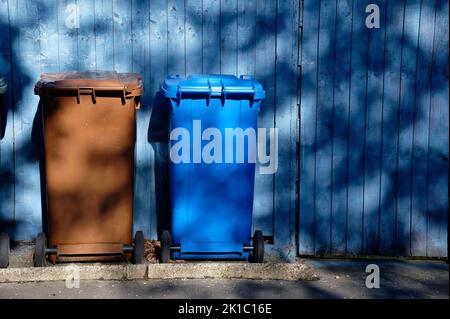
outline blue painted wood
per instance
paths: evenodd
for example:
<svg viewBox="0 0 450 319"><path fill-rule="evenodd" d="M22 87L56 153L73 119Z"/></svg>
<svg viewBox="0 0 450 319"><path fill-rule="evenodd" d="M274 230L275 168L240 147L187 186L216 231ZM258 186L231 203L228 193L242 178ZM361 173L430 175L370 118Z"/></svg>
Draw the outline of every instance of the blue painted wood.
<svg viewBox="0 0 450 319"><path fill-rule="evenodd" d="M113 40L114 68L115 71L120 72L126 72L131 70L132 65L131 34L131 2L126 0L113 0Z"/></svg>
<svg viewBox="0 0 450 319"><path fill-rule="evenodd" d="M350 60L351 56L352 1L337 1L336 16L335 57L334 69L335 73L334 88L333 134L332 157L332 187L331 210L331 253L335 255L345 255L346 249L347 223L348 159L348 127L349 105L350 81Z"/></svg>
<svg viewBox="0 0 450 319"><path fill-rule="evenodd" d="M186 39L185 45L186 49L186 74L201 74L203 71L203 55L202 45L203 37L202 31L203 13L202 0L190 0L186 2L186 8L185 6L186 14L185 29Z"/></svg>
<svg viewBox="0 0 450 319"><path fill-rule="evenodd" d="M386 17L385 63L382 117L382 143L380 199L380 228L379 249L381 255L395 255L396 251L396 225L397 181L398 123L398 118L399 102L401 57L402 55L399 46L402 42L403 26L404 1L386 1Z"/></svg>
<svg viewBox="0 0 450 319"><path fill-rule="evenodd" d="M385 56L385 45L386 27L369 29L369 34L367 76L367 86L365 130L364 197L363 230L363 254L372 255L378 253L379 248L380 210L381 147L382 114L383 92L383 76ZM379 8L380 12L380 25L385 26L386 8L385 0L381 1L372 1L372 4L376 4Z"/></svg>
<svg viewBox="0 0 450 319"><path fill-rule="evenodd" d="M78 33L77 41L77 45L79 65L80 70L96 70L96 50L95 27L95 2L91 0L77 0L77 4L79 7L79 11L80 27Z"/></svg>
<svg viewBox="0 0 450 319"><path fill-rule="evenodd" d="M420 6L420 1L406 1L404 22L404 26L402 47L402 66L400 96L398 150L398 168L397 217L397 253L403 256L407 256L411 255L410 242L411 210L411 171L412 151L413 129L413 117L415 98L415 89L416 69L417 47L419 28Z"/></svg>
<svg viewBox="0 0 450 319"><path fill-rule="evenodd" d="M210 0L203 3L203 14L202 33L203 35L202 52L203 59L202 64L203 73L212 74L219 74L221 65L220 60L220 35L220 15L220 0Z"/></svg>
<svg viewBox="0 0 450 319"><path fill-rule="evenodd" d="M353 1L352 41L351 66L350 112L349 121L348 180L348 207L347 230L347 254L354 255L362 253L364 194L364 139L365 123L366 103L367 81L368 36L368 30L365 25L366 16L365 11L366 6L371 1Z"/></svg>
<svg viewBox="0 0 450 319"><path fill-rule="evenodd" d="M170 26L168 30L168 73L175 74L186 75L185 45L185 24L184 17L185 15L184 0L168 0L168 25Z"/></svg>
<svg viewBox="0 0 450 319"><path fill-rule="evenodd" d="M449 163L449 103L448 99L449 93L449 82L448 78L449 62L448 58L449 54L448 32L449 18L449 2L445 0L439 0L436 6L436 16L433 47L432 68L430 117L428 155L428 200L427 207L428 211L427 218L427 256L448 257L448 185Z"/></svg>
<svg viewBox="0 0 450 319"><path fill-rule="evenodd" d="M276 213L274 217L274 239L275 248L282 258L292 260L296 257L295 217L296 213L295 208L295 179L297 163L295 151L297 108L297 88L298 80L297 76L298 60L298 35L299 5L298 1L291 0L289 1L279 1L277 5L277 33L276 66L276 103L275 122L279 130L278 138L279 154L283 154L279 159L279 167L275 174L274 193L274 205Z"/></svg>
<svg viewBox="0 0 450 319"><path fill-rule="evenodd" d="M41 207L39 167L36 145L33 141L33 124L38 104L38 99L34 94L34 84L40 73L39 18L36 2L18 0L9 2L10 19L14 29L12 43L12 49L14 53L12 58L13 78L13 102L15 106L13 123L14 127L14 182L15 194L14 198L15 214L15 221L14 238L20 240L33 238L41 229Z"/></svg>
<svg viewBox="0 0 450 319"><path fill-rule="evenodd" d="M96 66L97 70L114 70L113 44L113 11L112 13L113 5L112 0L95 0L95 50Z"/></svg>
<svg viewBox="0 0 450 319"><path fill-rule="evenodd" d="M435 7L435 1L422 2L421 7L420 23L417 59L416 88L415 87L416 96L414 108L414 119L412 161L412 187L411 220L411 254L415 256L426 256L427 220L427 190L428 152L430 109L430 88L432 69L432 58L434 29Z"/></svg>
<svg viewBox="0 0 450 319"><path fill-rule="evenodd" d="M335 49L336 1L324 0L320 2L320 16L318 40L318 72L317 101L316 114L317 118L316 127L316 165L315 170L316 174L315 191L315 214L316 218L315 229L315 254L320 255L328 255L331 251L331 189L332 173L333 109L334 103L333 99L334 91L334 67Z"/></svg>
<svg viewBox="0 0 450 319"><path fill-rule="evenodd" d="M318 69L317 52L318 48L319 16L320 1L305 1L303 12L303 29L301 61L302 69L301 83L300 122L300 154L299 175L300 183L299 206L299 253L302 255L314 255L315 251L314 245L315 243L315 170L316 128L317 87L318 83L317 71Z"/></svg>
<svg viewBox="0 0 450 319"><path fill-rule="evenodd" d="M246 1L238 1L238 9L237 50L237 69L238 75L252 75L255 71L255 40L256 31L255 27L256 23L255 15L256 11L256 0L248 0Z"/></svg>
<svg viewBox="0 0 450 319"><path fill-rule="evenodd" d="M76 22L72 19L76 19L77 11L79 13L75 2L68 0L57 1L58 5L58 39L59 65L59 71L65 72L66 71L75 71L79 69L78 48L78 40L77 42L79 28L76 27Z"/></svg>
<svg viewBox="0 0 450 319"><path fill-rule="evenodd" d="M2 35L0 38L0 73L8 85L6 95L2 98L4 99L3 110L0 114L0 207L0 227L1 231L7 231L11 237L14 235L14 140L13 109L14 111L13 96L13 89L11 75L11 62L10 31L16 32L10 29L10 25L7 23L9 15L8 13L9 5L7 0L2 0L0 3L0 34Z"/></svg>
<svg viewBox="0 0 450 319"><path fill-rule="evenodd" d="M154 160L154 154L150 144L148 142L147 135L151 114L150 95L151 93L149 89L151 80L150 57L150 1L135 0L131 2L132 12L132 28L131 32L132 38L132 71L140 74L142 78L144 86L144 91L141 97L141 108L136 111L136 135L135 158L135 183L134 206L134 232L141 230L146 238L156 238L155 230L151 227L152 217L155 213L155 199L154 195L155 191L153 177L152 165Z"/></svg>
<svg viewBox="0 0 450 319"><path fill-rule="evenodd" d="M40 3L37 7L38 11L40 34L40 39L39 43L41 56L40 63L41 72L59 72L59 62L58 37L58 0L51 0L44 3Z"/></svg>
<svg viewBox="0 0 450 319"><path fill-rule="evenodd" d="M266 92L266 98L262 103L258 118L258 127L267 129L266 136L267 141L265 150L269 150L269 129L274 127L275 101L274 102L275 90L275 81L274 77L275 71L275 41L276 1L271 1L259 0L256 4L256 42L255 77L263 86ZM255 179L255 185L253 211L253 228L261 230L265 236L273 236L273 187L274 179L273 174L261 174L259 163L257 163ZM234 34L231 33L231 40Z"/></svg>
<svg viewBox="0 0 450 319"><path fill-rule="evenodd" d="M237 8L237 0L221 0L221 24L220 28L221 48L221 62L220 60L221 68L221 73L224 74L238 75L237 72L237 25L237 15L238 17Z"/></svg>

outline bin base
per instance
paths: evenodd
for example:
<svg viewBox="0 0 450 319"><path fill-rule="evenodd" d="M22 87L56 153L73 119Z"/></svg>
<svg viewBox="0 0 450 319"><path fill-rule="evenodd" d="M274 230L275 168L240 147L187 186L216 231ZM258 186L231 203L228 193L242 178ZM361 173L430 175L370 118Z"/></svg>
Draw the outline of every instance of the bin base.
<svg viewBox="0 0 450 319"><path fill-rule="evenodd" d="M93 244L58 244L56 250L56 254L52 254L48 257L52 263L63 262L95 261L117 261L131 258L131 253L124 253L124 249L125 245L121 243L95 243Z"/></svg>
<svg viewBox="0 0 450 319"><path fill-rule="evenodd" d="M249 252L244 250L244 246L242 243L228 242L182 242L179 246L175 245L176 250L172 252L172 259L210 259L233 260L246 260L249 256Z"/></svg>

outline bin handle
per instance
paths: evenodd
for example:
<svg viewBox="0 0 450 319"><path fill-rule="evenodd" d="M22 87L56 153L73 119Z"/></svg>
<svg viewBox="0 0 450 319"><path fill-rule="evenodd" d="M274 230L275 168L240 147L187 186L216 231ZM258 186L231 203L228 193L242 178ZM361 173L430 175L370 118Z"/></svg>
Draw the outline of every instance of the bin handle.
<svg viewBox="0 0 450 319"><path fill-rule="evenodd" d="M95 89L93 88L85 88L81 87L77 89L77 104L80 104L80 96L82 93L87 94L91 94L92 96L93 103L96 104L96 96Z"/></svg>

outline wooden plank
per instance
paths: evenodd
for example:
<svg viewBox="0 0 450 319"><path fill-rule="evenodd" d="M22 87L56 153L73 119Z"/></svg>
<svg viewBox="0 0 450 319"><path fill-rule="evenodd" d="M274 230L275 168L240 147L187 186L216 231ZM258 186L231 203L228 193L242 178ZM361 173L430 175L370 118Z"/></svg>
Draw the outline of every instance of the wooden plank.
<svg viewBox="0 0 450 319"><path fill-rule="evenodd" d="M0 38L0 74L4 79L8 85L6 93L3 97L3 109L0 115L0 177L1 181L0 186L0 231L7 231L11 237L14 235L14 173L14 136L13 113L14 109L13 100L13 92L11 63L10 30L15 34L15 28L11 28L8 22L9 18L8 7L8 0L0 0L0 34L3 34Z"/></svg>
<svg viewBox="0 0 450 319"><path fill-rule="evenodd" d="M150 1L150 62L151 66L149 94L150 94L150 103L155 111L156 103L163 103L155 98L157 93L159 92L161 83L166 77L168 69L168 40L167 36L168 30L168 22L167 1ZM155 215L152 211L151 230L151 234L152 238L156 238L157 234L157 225ZM159 156L159 150L161 149L161 145L154 145L155 156ZM159 157L155 159L155 171L159 166ZM154 180L156 181L158 177L155 175L161 172L155 172ZM157 214L162 214L165 212L157 212ZM152 114L152 118L157 115L156 114ZM159 187L161 185L155 185L155 187Z"/></svg>
<svg viewBox="0 0 450 319"><path fill-rule="evenodd" d="M156 238L156 236L152 236L151 221L154 214L155 190L153 176L151 167L154 159L153 151L147 137L149 126L151 112L150 97L150 79L151 75L150 64L150 43L149 39L150 29L150 1L133 0L131 4L132 8L131 16L133 17L132 26L132 71L140 74L142 78L144 87L144 92L141 98L141 108L136 111L137 122L136 129L135 166L134 222L133 225L134 229L133 233L140 230L144 232L145 238Z"/></svg>
<svg viewBox="0 0 450 319"><path fill-rule="evenodd" d="M399 121L398 161L397 168L398 172L397 213L397 254L404 256L411 256L410 241L411 209L411 167L412 153L413 131L413 120L415 92L417 46L419 28L420 6L420 1L411 0L406 2L405 6L403 39L402 44L403 48L402 53L402 66L400 96Z"/></svg>
<svg viewBox="0 0 450 319"><path fill-rule="evenodd" d="M348 181L348 207L347 230L347 253L350 255L362 254L362 248L363 210L364 188L364 144L365 116L367 85L367 65L368 43L368 30L365 25L366 14L365 9L370 2L368 1L353 1L352 41L351 66L350 112L349 119Z"/></svg>
<svg viewBox="0 0 450 319"><path fill-rule="evenodd" d="M221 61L220 59L221 67L220 74L226 74L237 75L237 19L238 15L237 10L237 0L221 0L221 27L220 25L221 33ZM274 15L276 12L274 9Z"/></svg>
<svg viewBox="0 0 450 319"><path fill-rule="evenodd" d="M202 66L203 73L212 74L220 74L220 26L221 28L220 19L220 0L210 0L203 3L203 14L202 33L203 35L202 52L203 57Z"/></svg>
<svg viewBox="0 0 450 319"><path fill-rule="evenodd" d="M75 71L79 69L78 48L78 43L77 39L79 30L76 26L76 18L78 7L72 0L63 0L58 2L58 48L60 65L59 66L59 71L63 72L68 71Z"/></svg>
<svg viewBox="0 0 450 319"><path fill-rule="evenodd" d="M256 27L255 29L256 21L255 17L256 15L256 0L248 0L246 1L238 1L238 19L237 21L238 25L237 36L237 69L238 75L253 75L255 72L255 37Z"/></svg>
<svg viewBox="0 0 450 319"><path fill-rule="evenodd" d="M185 9L186 11L185 32L186 40L185 44L186 50L185 62L187 75L194 74L201 74L203 65L202 48L202 25L203 17L202 0L190 0L186 1L186 5Z"/></svg>
<svg viewBox="0 0 450 319"><path fill-rule="evenodd" d="M295 179L296 170L295 139L297 108L297 98L298 40L298 23L299 5L298 1L292 0L290 1L279 1L277 5L277 32L276 65L276 105L275 122L279 130L278 138L279 152L280 156L278 170L275 175L274 190L275 188L274 201L275 212L274 223L275 249L280 256L287 260L292 260L296 257L295 236Z"/></svg>
<svg viewBox="0 0 450 319"><path fill-rule="evenodd" d="M379 247L380 197L381 161L381 140L382 118L384 59L384 48L386 29L385 16L386 18L386 5L384 0L371 1L378 6L380 11L380 28L375 28L369 29L367 89L366 105L365 148L364 179L364 200L363 233L363 254L373 255L378 253Z"/></svg>
<svg viewBox="0 0 450 319"><path fill-rule="evenodd" d="M95 5L94 1L90 0L77 0L80 12L80 27L78 33L77 44L78 48L79 70L96 70L96 49L95 26Z"/></svg>
<svg viewBox="0 0 450 319"><path fill-rule="evenodd" d="M168 74L177 74L184 75L186 74L185 55L185 19L184 0L168 0L168 23L169 27L168 32Z"/></svg>
<svg viewBox="0 0 450 319"><path fill-rule="evenodd" d="M318 92L316 114L317 118L316 127L316 165L315 169L316 173L315 190L315 214L316 218L315 229L315 254L320 255L329 255L331 248L331 191L332 169L332 146L333 104L334 80L335 34L336 4L334 0L321 0L320 5L319 37L318 50L318 84L317 88Z"/></svg>
<svg viewBox="0 0 450 319"><path fill-rule="evenodd" d="M386 16L385 64L382 118L382 142L380 194L381 199L380 210L380 226L379 253L382 255L395 255L396 249L396 221L397 177L398 125L399 96L400 86L401 50L401 43L403 28L404 0L400 1L387 1Z"/></svg>
<svg viewBox="0 0 450 319"><path fill-rule="evenodd" d="M112 0L95 0L95 47L96 69L99 70L114 70L113 47L113 13L112 9L113 7Z"/></svg>
<svg viewBox="0 0 450 319"><path fill-rule="evenodd" d="M113 38L114 70L118 72L130 72L132 65L131 34L131 2L124 0L113 0L113 33L114 31Z"/></svg>
<svg viewBox="0 0 450 319"><path fill-rule="evenodd" d="M9 2L10 21L15 30L14 37L12 43L13 57L12 61L13 77L13 102L15 106L14 123L14 143L15 173L14 178L15 186L15 220L14 239L23 240L32 238L42 229L41 218L41 206L39 164L35 142L36 132L33 128L38 101L38 97L34 95L34 85L39 76L40 70L39 21L37 3L23 0Z"/></svg>
<svg viewBox="0 0 450 319"><path fill-rule="evenodd" d="M299 176L300 184L299 207L299 255L313 255L315 251L314 245L315 231L315 159L316 137L316 109L317 105L318 65L317 57L319 25L319 12L320 2L316 1L305 1L303 12L303 26L302 49L301 65L302 65L301 83L300 128L300 155Z"/></svg>
<svg viewBox="0 0 450 319"><path fill-rule="evenodd" d="M430 88L432 68L432 57L435 11L435 1L422 2L421 9L417 61L416 84L416 94L414 112L413 146L412 155L412 192L411 215L411 254L414 256L426 256L427 220L427 177L429 129L430 97Z"/></svg>
<svg viewBox="0 0 450 319"><path fill-rule="evenodd" d="M448 58L449 54L448 31L449 19L449 3L445 0L437 1L432 66L430 120L429 132L428 175L428 189L427 242L427 256L434 257L448 257L448 186L449 164L449 105L448 101L449 91L448 73L449 67L449 62Z"/></svg>
<svg viewBox="0 0 450 319"><path fill-rule="evenodd" d="M266 149L269 150L269 129L274 127L275 99L275 41L276 1L269 2L262 0L258 0L256 6L257 10L256 15L256 50L255 73L255 79L261 82L266 92L266 98L262 103L259 113L258 120L258 127L267 129L266 139L267 139ZM256 169L254 201L253 208L253 225L254 229L259 229L267 236L273 236L273 216L274 212L273 193L273 188L274 178L273 174L260 174L259 170L260 166L258 162Z"/></svg>
<svg viewBox="0 0 450 319"><path fill-rule="evenodd" d="M347 202L348 164L348 127L349 105L350 81L350 62L352 34L352 2L348 1L338 0L336 10L336 30L334 74L334 84L335 88L334 93L333 128L332 163L332 195L331 200L332 204L331 211L331 253L335 255L344 255L346 251Z"/></svg>
<svg viewBox="0 0 450 319"><path fill-rule="evenodd" d="M41 72L59 72L59 55L58 44L58 33L58 1L54 0L46 1L45 5L41 3L37 8L38 10L40 34L40 53L41 59L40 58Z"/></svg>

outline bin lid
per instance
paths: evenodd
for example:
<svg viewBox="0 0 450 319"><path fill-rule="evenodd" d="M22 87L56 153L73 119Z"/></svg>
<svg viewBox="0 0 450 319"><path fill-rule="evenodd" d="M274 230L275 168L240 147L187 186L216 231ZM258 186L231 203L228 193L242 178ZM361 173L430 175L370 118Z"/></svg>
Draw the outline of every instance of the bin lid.
<svg viewBox="0 0 450 319"><path fill-rule="evenodd" d="M122 91L128 96L138 96L142 94L143 90L143 84L140 75L135 73L118 73L114 71L78 71L74 72L52 73L45 73L41 74L40 79L35 86L35 94L40 95L46 95L50 91L69 91L81 89L93 89L96 91Z"/></svg>
<svg viewBox="0 0 450 319"><path fill-rule="evenodd" d="M171 98L181 98L185 94L205 95L210 98L213 97L224 97L234 95L243 95L247 96L250 95L255 100L265 99L265 92L261 84L250 76L241 75L239 78L233 75L191 75L186 78L181 77L178 75L169 75L163 83L162 88L166 97Z"/></svg>
<svg viewBox="0 0 450 319"><path fill-rule="evenodd" d="M1 75L0 77L0 94L4 94L5 93L7 88L7 84L3 77Z"/></svg>

